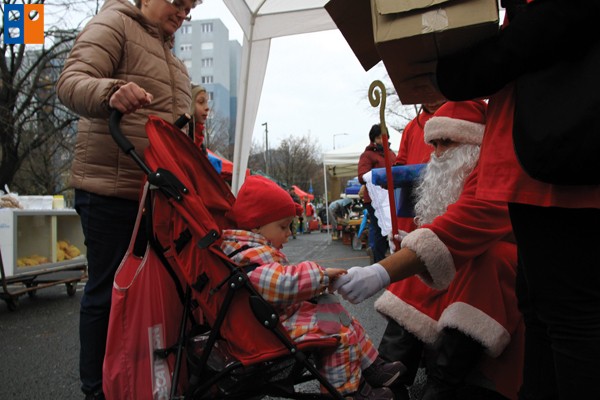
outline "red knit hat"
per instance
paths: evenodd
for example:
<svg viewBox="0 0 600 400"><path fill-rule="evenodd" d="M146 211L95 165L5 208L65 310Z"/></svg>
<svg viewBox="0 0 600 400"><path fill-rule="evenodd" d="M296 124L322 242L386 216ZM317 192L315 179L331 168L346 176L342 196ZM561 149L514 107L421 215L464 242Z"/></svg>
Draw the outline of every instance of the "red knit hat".
<svg viewBox="0 0 600 400"><path fill-rule="evenodd" d="M487 104L481 100L473 100L471 101L452 102L450 101L445 103L435 112L433 117L426 122L424 130L425 134L424 137L426 144L436 139L449 139L459 143L480 145L482 142L486 119Z"/></svg>
<svg viewBox="0 0 600 400"><path fill-rule="evenodd" d="M300 215L302 210L301 206L293 201L292 196L272 181L264 177L257 175L252 175L246 178L238 194L235 202L228 214L237 224L238 228L249 230L258 228L272 222L285 218Z"/></svg>

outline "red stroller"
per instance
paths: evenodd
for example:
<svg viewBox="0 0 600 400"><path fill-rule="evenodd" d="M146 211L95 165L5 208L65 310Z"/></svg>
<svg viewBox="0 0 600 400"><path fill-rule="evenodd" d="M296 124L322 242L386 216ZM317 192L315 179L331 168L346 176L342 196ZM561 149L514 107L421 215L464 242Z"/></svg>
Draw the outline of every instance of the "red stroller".
<svg viewBox="0 0 600 400"><path fill-rule="evenodd" d="M128 252L115 278L108 339L104 367L104 390L107 398L204 399L214 398L245 399L269 396L302 399L330 398L343 399L339 392L320 374L311 350L335 346L337 342L331 338L297 344L290 339L273 307L263 299L248 280L246 273L231 262L220 248L220 233L222 228L235 226L224 216L234 202L234 196L208 160L180 129L156 117L150 116L145 128L150 142L144 162L120 130L121 113L113 112L110 119L111 134L121 149L132 157L146 174L146 182L138 217L138 227L145 218L147 243L144 255L135 252L137 229ZM329 393L299 393L295 385L316 379ZM128 293L134 286L134 280L144 276L145 282L137 292Z"/></svg>

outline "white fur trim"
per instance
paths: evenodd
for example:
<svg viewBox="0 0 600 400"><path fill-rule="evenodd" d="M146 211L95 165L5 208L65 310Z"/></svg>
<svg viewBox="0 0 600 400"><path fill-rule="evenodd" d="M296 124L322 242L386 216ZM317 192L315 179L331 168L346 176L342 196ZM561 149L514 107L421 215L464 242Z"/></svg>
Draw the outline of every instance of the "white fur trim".
<svg viewBox="0 0 600 400"><path fill-rule="evenodd" d="M424 138L426 143L430 143L433 139L450 139L459 143L480 145L482 142L485 125L473 122L447 117L443 117L433 117L427 121L424 130Z"/></svg>
<svg viewBox="0 0 600 400"><path fill-rule="evenodd" d="M434 232L426 228L420 228L410 233L401 241L401 248L408 248L415 252L420 260L424 262L429 274L420 274L419 276L424 283L435 289L441 290L447 288L455 275L456 271L453 259L448 249L445 245L437 236Z"/></svg>
<svg viewBox="0 0 600 400"><path fill-rule="evenodd" d="M436 321L399 298L387 289L376 301L374 304L375 309L386 317L392 319L425 343L433 344L439 335L438 325Z"/></svg>
<svg viewBox="0 0 600 400"><path fill-rule="evenodd" d="M449 305L440 316L439 325L440 330L446 327L455 328L473 338L484 345L487 354L494 358L499 356L510 342L511 336L507 330L499 323L494 319L480 310L466 303L459 302Z"/></svg>

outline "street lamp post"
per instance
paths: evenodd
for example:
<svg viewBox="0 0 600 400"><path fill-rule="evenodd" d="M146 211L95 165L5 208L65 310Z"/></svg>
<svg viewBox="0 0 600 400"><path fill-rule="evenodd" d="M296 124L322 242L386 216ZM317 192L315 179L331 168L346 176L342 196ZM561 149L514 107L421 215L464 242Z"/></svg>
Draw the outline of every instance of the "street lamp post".
<svg viewBox="0 0 600 400"><path fill-rule="evenodd" d="M349 135L348 133L338 133L333 135L333 148L335 151L335 138L336 136Z"/></svg>
<svg viewBox="0 0 600 400"><path fill-rule="evenodd" d="M261 125L265 127L265 145L266 149L265 154L265 169L266 169L265 173L269 176L269 163L270 159L269 155L268 136L268 123L266 122Z"/></svg>

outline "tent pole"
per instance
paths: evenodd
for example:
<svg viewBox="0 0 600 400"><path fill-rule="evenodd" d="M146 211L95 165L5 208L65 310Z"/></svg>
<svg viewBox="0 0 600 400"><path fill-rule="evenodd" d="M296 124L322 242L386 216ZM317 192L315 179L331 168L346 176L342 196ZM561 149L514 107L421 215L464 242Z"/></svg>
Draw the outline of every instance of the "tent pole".
<svg viewBox="0 0 600 400"><path fill-rule="evenodd" d="M329 220L329 216L328 207L329 209L328 194L327 179L326 166L324 162L323 164L324 179L325 197L325 204L327 228L327 233L329 237L330 242L331 240L330 227Z"/></svg>

